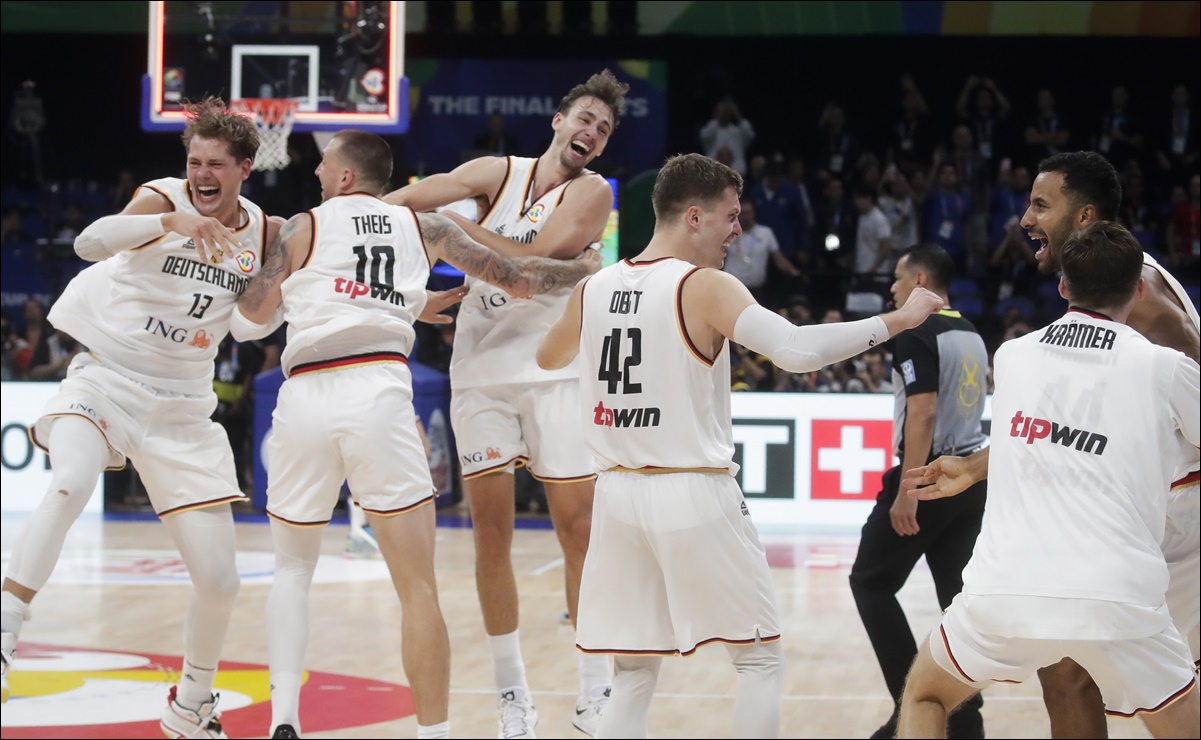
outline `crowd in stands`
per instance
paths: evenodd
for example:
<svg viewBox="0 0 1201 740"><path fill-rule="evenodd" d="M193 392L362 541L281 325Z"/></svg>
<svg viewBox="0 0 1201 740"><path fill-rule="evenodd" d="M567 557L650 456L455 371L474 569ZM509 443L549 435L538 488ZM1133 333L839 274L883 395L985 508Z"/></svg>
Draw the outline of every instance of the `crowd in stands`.
<svg viewBox="0 0 1201 740"><path fill-rule="evenodd" d="M1058 152L1089 149L1103 153L1119 173L1124 193L1119 219L1150 252L1182 280L1196 304L1201 260L1198 220L1201 186L1198 156L1198 115L1186 86L1175 87L1165 116L1144 119L1125 85L1113 85L1109 98L1091 118L1087 111L1059 112L1053 90L1040 88L1034 95L1037 112L1027 120L1017 120L1008 96L990 78L968 75L956 100L954 118L935 121L919 87L908 74L902 78L900 102L890 139L861 140L842 106L832 102L821 109L808 150L798 150L795 142L760 142L733 98L717 102L712 118L699 127L697 143L702 152L739 170L745 177L741 236L731 244L725 268L745 283L761 302L800 323L868 316L886 308L897 255L917 242L937 242L954 258L957 276L950 289L951 305L978 325L992 352L1001 341L1051 321L1066 308L1055 280L1037 274L1034 244L1020 225L1040 160ZM888 392L889 359L884 349L884 372L876 371L878 351L804 377L773 371L767 360L735 354L732 373L735 390Z"/></svg>
<svg viewBox="0 0 1201 740"><path fill-rule="evenodd" d="M827 103L794 141L762 141L734 98L718 100L710 120L697 123L696 149L743 172L745 179L741 236L731 244L725 269L740 278L762 303L801 323L858 318L887 309L896 255L919 240L940 243L954 258L958 274L950 289L951 306L976 322L992 351L1005 337L1022 334L1057 316L1065 308L1054 281L1037 274L1034 247L1019 224L1040 159L1060 151L1091 149L1103 153L1120 173L1124 196L1120 219L1189 288L1196 303L1199 263L1199 118L1190 89L1178 85L1160 106L1132 103L1130 90L1119 83L1093 111L1059 111L1053 89L1021 91L1033 101L1029 119L1016 116L1008 93L987 77L968 75L955 100L953 116L935 118L917 82L905 74L895 109L879 113L896 119L887 138L861 137L842 104ZM137 186L133 173L123 170L108 187L70 180L36 190L4 188L2 234L5 281L3 378L51 380L60 379L79 345L44 322L47 307L83 264L70 248L75 235L92 219L121 210ZM773 369L767 361L735 351L732 381L736 390L808 392L891 392L890 358L885 347L820 372L798 376ZM292 179L309 178L311 138L297 133L289 146L298 166L281 174L272 189L252 181L249 196L283 216L313 205L314 189ZM277 337L267 351L223 350L219 382L245 389L256 371L271 366L282 339ZM448 364L454 330L423 326L416 358L442 370ZM222 390L235 417L248 419L240 398L228 386ZM40 276L41 290L25 288L21 276Z"/></svg>

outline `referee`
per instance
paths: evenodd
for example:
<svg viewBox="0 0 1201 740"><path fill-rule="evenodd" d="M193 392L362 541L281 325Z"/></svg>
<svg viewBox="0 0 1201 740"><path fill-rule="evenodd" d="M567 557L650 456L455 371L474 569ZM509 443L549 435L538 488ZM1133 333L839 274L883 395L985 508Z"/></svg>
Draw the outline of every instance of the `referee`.
<svg viewBox="0 0 1201 740"><path fill-rule="evenodd" d="M918 650L913 633L896 596L921 556L926 556L941 608L945 610L962 588L962 570L969 560L980 529L985 503L985 482L978 483L958 497L920 502L914 497L897 495L902 471L923 465L943 454L965 455L986 443L981 421L987 387L988 357L985 345L975 326L954 309L946 294L954 270L952 259L941 246L926 243L905 249L896 266L892 291L897 308L902 306L916 287L924 287L941 296L946 307L918 327L893 338L894 448L902 464L885 472L875 506L864 525L850 580L853 596L894 702L893 716L870 737L894 738L904 682ZM979 695L950 717L948 738L984 738Z"/></svg>

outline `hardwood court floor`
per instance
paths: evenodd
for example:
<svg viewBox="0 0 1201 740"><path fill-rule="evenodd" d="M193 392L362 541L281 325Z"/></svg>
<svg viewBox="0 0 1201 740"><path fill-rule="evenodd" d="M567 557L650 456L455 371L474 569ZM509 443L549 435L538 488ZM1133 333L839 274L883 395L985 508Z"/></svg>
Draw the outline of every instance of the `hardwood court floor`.
<svg viewBox="0 0 1201 740"><path fill-rule="evenodd" d="M846 579L859 535L857 531L810 532L763 527L762 536L773 564L787 657L783 736L821 739L867 737L886 718L889 706L884 684L856 612ZM34 603L34 619L23 629L22 644L41 643L79 648L180 656L182 614L188 590L174 570L175 581L153 587L138 580L139 573L159 570L148 554L174 550L167 531L155 521L114 521L85 515L70 534L61 568ZM308 670L407 684L400 663L399 604L379 565L344 559L345 525L330 525L325 533L323 565L333 576L313 585ZM561 556L552 530L521 528L515 538L513 554L521 597L523 652L541 720L537 728L540 738L585 738L570 725L578 686L571 628L560 622L564 607ZM491 663L475 593L471 531L461 526L440 526L437 559L441 598L452 644L451 729L453 737L496 737L497 728ZM689 658L666 659L651 716L651 736L660 738L729 737L736 679L721 646L708 646ZM264 607L270 575L270 536L266 522L239 522L239 566L244 577L224 655L224 660L266 665ZM1049 738L1049 727L1036 682L988 689L983 711L989 738ZM317 731L302 707L306 738L416 737L414 717L362 725L348 702L339 729ZM922 562L900 596L914 630L922 637L935 622L939 613L928 571ZM1 714L5 737L15 736L11 708L21 699L21 655L13 674L14 697ZM1111 738L1149 738L1138 720L1110 720ZM1 545L6 563L23 515L4 515ZM267 734L266 718L240 735ZM37 736L26 724L22 737Z"/></svg>

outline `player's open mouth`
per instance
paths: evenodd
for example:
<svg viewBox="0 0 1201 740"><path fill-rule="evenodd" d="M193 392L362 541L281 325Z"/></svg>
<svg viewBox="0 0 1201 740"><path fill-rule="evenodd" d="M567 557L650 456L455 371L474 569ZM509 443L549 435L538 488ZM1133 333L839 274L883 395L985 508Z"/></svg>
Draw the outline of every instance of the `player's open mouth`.
<svg viewBox="0 0 1201 740"><path fill-rule="evenodd" d="M571 142L570 147L573 151L582 157L588 156L591 152L591 148L583 142L578 140Z"/></svg>
<svg viewBox="0 0 1201 740"><path fill-rule="evenodd" d="M220 191L220 186L197 186L196 191L198 195L202 200L209 201L216 199L219 195Z"/></svg>
<svg viewBox="0 0 1201 740"><path fill-rule="evenodd" d="M1048 251L1048 240L1046 237L1042 237L1035 235L1029 235L1039 243L1039 248L1036 252L1035 257L1040 260L1046 258Z"/></svg>

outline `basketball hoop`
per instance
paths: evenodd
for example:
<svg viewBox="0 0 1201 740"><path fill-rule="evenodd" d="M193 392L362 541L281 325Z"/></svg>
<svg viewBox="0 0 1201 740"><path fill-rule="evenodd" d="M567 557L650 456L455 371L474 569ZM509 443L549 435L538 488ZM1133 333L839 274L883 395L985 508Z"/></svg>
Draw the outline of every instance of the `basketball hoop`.
<svg viewBox="0 0 1201 740"><path fill-rule="evenodd" d="M252 119L260 135L260 144L252 169L261 171L281 170L289 164L290 160L287 149L288 138L293 126L295 113L298 107L298 101L287 99L249 98L231 101L230 105L232 109Z"/></svg>

